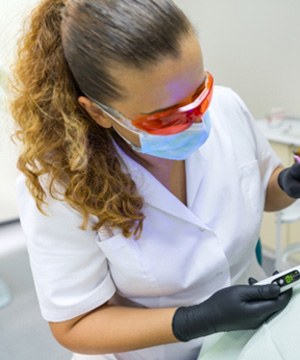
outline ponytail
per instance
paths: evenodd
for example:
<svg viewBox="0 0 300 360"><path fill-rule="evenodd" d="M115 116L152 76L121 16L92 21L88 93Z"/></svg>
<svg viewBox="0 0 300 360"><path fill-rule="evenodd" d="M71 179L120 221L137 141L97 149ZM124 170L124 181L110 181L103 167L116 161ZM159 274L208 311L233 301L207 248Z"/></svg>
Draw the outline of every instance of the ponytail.
<svg viewBox="0 0 300 360"><path fill-rule="evenodd" d="M28 29L18 44L17 60L13 67L14 82L10 85L15 96L11 103L11 111L17 126L15 137L23 144L18 161L18 169L26 176L27 186L35 199L38 209L46 215L42 207L47 204L46 200L48 192L56 200L63 200L80 212L83 218L82 229L86 229L90 215L96 216L99 220L92 226L95 231L104 225L117 226L122 229L124 236L139 235L144 217L141 211L144 202L138 194L134 183L128 175L122 172L120 164L113 147L109 131L100 127L83 111L78 102L79 90L64 57L60 32L61 12L65 5L63 0L44 0L32 13ZM45 185L45 174L47 180Z"/></svg>
<svg viewBox="0 0 300 360"><path fill-rule="evenodd" d="M17 58L13 71L16 81L13 86L17 96L11 105L12 113L19 127L16 133L17 138L23 142L23 151L19 158L18 167L27 177L30 189L38 202L39 210L45 194L38 180L39 176L49 172L53 179L58 177L69 167L74 171L79 171L83 169L87 161L86 156L86 126L83 115L77 103L76 89L70 72L64 59L60 33L61 11L64 6L64 0L44 0L32 13L28 31L19 43ZM73 157L80 154L79 158Z"/></svg>

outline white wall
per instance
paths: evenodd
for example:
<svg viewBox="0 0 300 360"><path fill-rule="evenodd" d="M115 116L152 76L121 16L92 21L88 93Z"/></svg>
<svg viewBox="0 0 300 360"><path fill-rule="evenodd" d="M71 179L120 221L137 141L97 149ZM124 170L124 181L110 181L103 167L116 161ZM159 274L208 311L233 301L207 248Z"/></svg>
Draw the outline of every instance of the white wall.
<svg viewBox="0 0 300 360"><path fill-rule="evenodd" d="M8 72L9 64L13 58L17 35L21 32L23 14L30 12L31 6L38 0L8 0L0 0L0 222L12 220L17 217L17 208L15 192L15 179L17 175L16 163L17 159L17 149L10 139L10 135L13 131L13 122L9 115L6 107L4 90L5 86L4 82L5 72Z"/></svg>
<svg viewBox="0 0 300 360"><path fill-rule="evenodd" d="M288 114L300 116L300 15L300 0L174 0L188 14L198 31L204 55L206 67L214 74L216 83L230 86L240 94L256 118L265 116L273 108L284 108ZM0 221L17 215L13 181L16 175L15 165L16 157L15 149L9 140L8 134L11 130L11 120L7 114L3 115L0 110ZM16 39L21 30L21 19L39 0L0 0L0 63L7 67L13 56Z"/></svg>
<svg viewBox="0 0 300 360"><path fill-rule="evenodd" d="M13 52L15 47L16 40L22 28L23 18L24 20L25 15L29 14L32 8L40 0L1 0L0 5L0 61L6 65L11 61L13 56Z"/></svg>
<svg viewBox="0 0 300 360"><path fill-rule="evenodd" d="M252 112L257 117L263 117L273 108L283 107L288 114L300 116L300 0L174 0L188 14L198 31L207 68L215 75L216 82L231 87L239 93L245 101Z"/></svg>
<svg viewBox="0 0 300 360"><path fill-rule="evenodd" d="M16 207L15 194L13 186L17 171L15 165L17 158L17 152L10 139L9 135L12 130L12 123L5 108L5 93L2 85L4 81L4 74L2 70L0 74L0 147L0 221L7 221L13 219L16 215Z"/></svg>

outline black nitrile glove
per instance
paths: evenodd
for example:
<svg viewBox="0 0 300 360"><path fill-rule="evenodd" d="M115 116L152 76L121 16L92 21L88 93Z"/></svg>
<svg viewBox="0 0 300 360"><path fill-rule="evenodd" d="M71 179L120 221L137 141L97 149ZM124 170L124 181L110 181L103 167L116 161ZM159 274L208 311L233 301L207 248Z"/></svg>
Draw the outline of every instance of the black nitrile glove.
<svg viewBox="0 0 300 360"><path fill-rule="evenodd" d="M283 170L279 173L278 179L278 183L281 189L285 192L291 197L296 199L300 197L300 164L296 162L290 167Z"/></svg>
<svg viewBox="0 0 300 360"><path fill-rule="evenodd" d="M174 315L172 325L173 332L176 338L181 341L185 341L219 332L240 330L253 329L259 327L265 320L278 311L282 310L290 300L290 296L286 296L280 295L280 290L279 286L275 284L256 286L244 285L237 285L228 287L220 290L213 294L209 299L198 305L187 307L181 307L177 309Z"/></svg>

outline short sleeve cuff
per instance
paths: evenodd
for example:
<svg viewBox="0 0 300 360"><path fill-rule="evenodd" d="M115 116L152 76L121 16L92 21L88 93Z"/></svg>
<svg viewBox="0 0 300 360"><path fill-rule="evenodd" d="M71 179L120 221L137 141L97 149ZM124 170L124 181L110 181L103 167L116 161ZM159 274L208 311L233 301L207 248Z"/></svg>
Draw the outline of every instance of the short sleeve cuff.
<svg viewBox="0 0 300 360"><path fill-rule="evenodd" d="M74 300L65 298L65 305L55 306L52 303L52 308L48 307L44 304L41 308L42 317L49 322L60 322L69 320L74 318L78 316L89 312L99 307L105 303L112 298L116 290L115 286L110 276L108 274L105 279L101 283L93 292L88 298L83 301L77 303L76 304ZM70 305L71 302L74 305Z"/></svg>

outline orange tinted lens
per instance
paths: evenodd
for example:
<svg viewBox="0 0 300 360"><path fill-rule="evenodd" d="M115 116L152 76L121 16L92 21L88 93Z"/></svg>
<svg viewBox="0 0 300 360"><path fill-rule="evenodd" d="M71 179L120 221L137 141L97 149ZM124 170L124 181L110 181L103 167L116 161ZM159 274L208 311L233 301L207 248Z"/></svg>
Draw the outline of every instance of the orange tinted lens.
<svg viewBox="0 0 300 360"><path fill-rule="evenodd" d="M194 102L199 98L204 90L207 89L207 93L206 95L199 105L195 105L195 107L185 111L181 111L182 107L189 104L182 105L174 110L173 108L163 112L151 115L141 116L131 122L135 127L151 134L162 135L169 135L181 132L188 128L192 123L201 118L206 111L210 103L212 96L213 84L213 80L212 76L208 72L208 80L206 81L205 88L201 86L198 91L193 97Z"/></svg>
<svg viewBox="0 0 300 360"><path fill-rule="evenodd" d="M177 133L182 131L186 129L191 125L193 121L192 121L191 117L187 116L187 114L173 113L168 116L162 117L155 120L142 119L138 119L132 122L134 126L151 134L161 135L165 135Z"/></svg>

